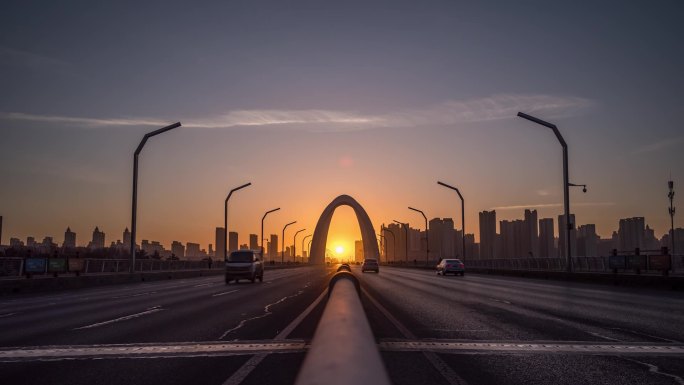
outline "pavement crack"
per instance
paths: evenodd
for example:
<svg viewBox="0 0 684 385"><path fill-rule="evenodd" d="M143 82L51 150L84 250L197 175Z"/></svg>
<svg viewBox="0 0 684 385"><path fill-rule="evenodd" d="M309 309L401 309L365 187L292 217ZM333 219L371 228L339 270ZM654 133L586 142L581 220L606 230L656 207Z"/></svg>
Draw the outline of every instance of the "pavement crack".
<svg viewBox="0 0 684 385"><path fill-rule="evenodd" d="M241 320L236 326L232 328L225 331L217 340L222 340L229 334L241 328L250 321L259 319L264 318L272 314L271 307L272 307L287 300L288 299L293 298L302 294L304 290L300 290L295 294L284 297L275 302L268 304L264 307L264 313L259 315Z"/></svg>
<svg viewBox="0 0 684 385"><path fill-rule="evenodd" d="M660 371L659 367L655 365L640 361L632 359L626 358L623 359L640 364L648 367L650 372L671 378L679 384L684 385L684 379L681 377L677 375Z"/></svg>

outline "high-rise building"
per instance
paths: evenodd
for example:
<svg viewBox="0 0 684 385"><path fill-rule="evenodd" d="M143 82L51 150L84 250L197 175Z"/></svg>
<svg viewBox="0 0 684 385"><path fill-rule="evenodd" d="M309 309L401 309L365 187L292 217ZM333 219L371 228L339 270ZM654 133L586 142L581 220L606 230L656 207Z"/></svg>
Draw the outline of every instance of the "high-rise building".
<svg viewBox="0 0 684 385"><path fill-rule="evenodd" d="M560 258L567 258L567 249L566 242L568 225L565 218L564 214L558 215L559 239L558 245L559 253ZM570 244L572 256L576 256L577 246L577 232L575 224L575 215L570 213L570 224L572 225L572 229L570 233Z"/></svg>
<svg viewBox="0 0 684 385"><path fill-rule="evenodd" d="M222 227L216 227L215 232L215 246L216 244L215 256L218 258L223 258L226 251L226 244L224 238L224 228Z"/></svg>
<svg viewBox="0 0 684 385"><path fill-rule="evenodd" d="M428 222L430 231L429 233L430 251L434 257L438 259L451 258L455 257L455 249L454 224L452 218L446 218L442 219L438 218L434 218Z"/></svg>
<svg viewBox="0 0 684 385"><path fill-rule="evenodd" d="M269 257L271 261L275 261L278 255L278 236L275 234L271 234L270 237L269 249L268 251Z"/></svg>
<svg viewBox="0 0 684 385"><path fill-rule="evenodd" d="M28 235L26 245L29 248L34 248L38 245L37 244L34 237Z"/></svg>
<svg viewBox="0 0 684 385"><path fill-rule="evenodd" d="M595 257L598 256L598 236L596 233L596 229L594 224L585 224L587 225L582 225L577 228L577 256Z"/></svg>
<svg viewBox="0 0 684 385"><path fill-rule="evenodd" d="M123 233L123 244L126 249L130 249L131 243L131 234L128 228L126 227Z"/></svg>
<svg viewBox="0 0 684 385"><path fill-rule="evenodd" d="M208 256L213 257L215 257L216 256L214 250L213 251L213 246L214 245L210 244L208 246L208 253L207 251Z"/></svg>
<svg viewBox="0 0 684 385"><path fill-rule="evenodd" d="M229 247L228 248L229 252L233 251L238 250L238 233L236 232L230 231L228 235L228 243Z"/></svg>
<svg viewBox="0 0 684 385"><path fill-rule="evenodd" d="M522 241L523 250L527 256L539 257L539 250L538 223L537 218L538 218L536 210L528 210L526 209L524 213L524 237Z"/></svg>
<svg viewBox="0 0 684 385"><path fill-rule="evenodd" d="M173 241L171 246L171 250L172 254L176 256L177 258L181 259L185 258L185 247L181 242L177 241Z"/></svg>
<svg viewBox="0 0 684 385"><path fill-rule="evenodd" d="M484 211L479 213L480 244L480 259L491 259L495 258L496 230L496 211Z"/></svg>
<svg viewBox="0 0 684 385"><path fill-rule="evenodd" d="M185 252L186 258L191 259L196 259L201 257L201 254L200 245L196 243L187 242L186 244L186 248Z"/></svg>
<svg viewBox="0 0 684 385"><path fill-rule="evenodd" d="M363 241L359 240L355 240L355 261L358 262L363 262L364 260L364 254Z"/></svg>
<svg viewBox="0 0 684 385"><path fill-rule="evenodd" d="M388 247L388 254L392 256L393 260L398 261L402 261L406 259L406 231L404 226L395 223L391 223L385 228L389 231L396 237L396 243L390 242L391 247ZM392 239L392 235L389 235L389 239Z"/></svg>
<svg viewBox="0 0 684 385"><path fill-rule="evenodd" d="M618 236L619 240L619 251L633 251L637 248L644 249L645 217L634 217L630 218L620 219L619 224Z"/></svg>
<svg viewBox="0 0 684 385"><path fill-rule="evenodd" d="M92 240L88 246L91 250L103 249L105 246L105 233L101 231L100 231L98 227L96 227L93 232L92 239Z"/></svg>
<svg viewBox="0 0 684 385"><path fill-rule="evenodd" d="M62 247L66 249L71 248L75 248L76 246L76 233L71 231L70 227L68 227L65 232L64 237L64 242L62 246Z"/></svg>
<svg viewBox="0 0 684 385"><path fill-rule="evenodd" d="M554 223L553 218L543 218L539 220L539 257L545 258L558 257L555 248L555 239Z"/></svg>
<svg viewBox="0 0 684 385"><path fill-rule="evenodd" d="M250 234L249 237L249 248L252 250L259 250L258 234Z"/></svg>

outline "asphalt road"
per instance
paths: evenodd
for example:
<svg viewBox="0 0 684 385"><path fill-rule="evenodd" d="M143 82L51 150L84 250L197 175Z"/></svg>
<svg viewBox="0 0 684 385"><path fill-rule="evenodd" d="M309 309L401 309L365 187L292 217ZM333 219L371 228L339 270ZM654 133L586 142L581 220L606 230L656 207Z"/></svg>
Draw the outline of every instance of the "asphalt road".
<svg viewBox="0 0 684 385"><path fill-rule="evenodd" d="M675 292L638 290L585 284L467 275L463 277L440 277L429 271L381 267L381 274L354 272L362 281L362 303L392 381L398 384L684 384L684 355L681 348L684 340L684 295ZM292 384L326 303L324 292L333 269L301 268L267 271L264 282L225 285L220 276L114 286L39 295L18 295L0 298L0 379L7 384Z"/></svg>

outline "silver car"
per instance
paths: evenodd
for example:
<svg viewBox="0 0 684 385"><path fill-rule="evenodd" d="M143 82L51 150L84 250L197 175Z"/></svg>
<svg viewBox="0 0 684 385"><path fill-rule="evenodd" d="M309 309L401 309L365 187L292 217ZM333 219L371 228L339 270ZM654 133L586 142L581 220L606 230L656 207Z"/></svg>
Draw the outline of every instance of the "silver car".
<svg viewBox="0 0 684 385"><path fill-rule="evenodd" d="M461 275L462 277L465 273L465 269L464 265L462 261L458 259L443 259L437 266L437 275L442 274L440 275L445 276L448 274Z"/></svg>
<svg viewBox="0 0 684 385"><path fill-rule="evenodd" d="M260 258L260 254L258 251L250 250L239 250L230 253L225 262L225 283L228 284L233 280L239 283L239 279L249 279L253 284L257 278L262 282L264 273L263 264Z"/></svg>

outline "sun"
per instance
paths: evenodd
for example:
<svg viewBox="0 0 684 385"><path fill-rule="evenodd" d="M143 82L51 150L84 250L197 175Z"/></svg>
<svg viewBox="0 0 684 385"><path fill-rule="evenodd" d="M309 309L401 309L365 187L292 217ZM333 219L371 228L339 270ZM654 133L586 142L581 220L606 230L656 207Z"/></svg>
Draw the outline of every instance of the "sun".
<svg viewBox="0 0 684 385"><path fill-rule="evenodd" d="M338 254L342 254L344 252L344 248L341 246L337 246L335 249L336 253Z"/></svg>

